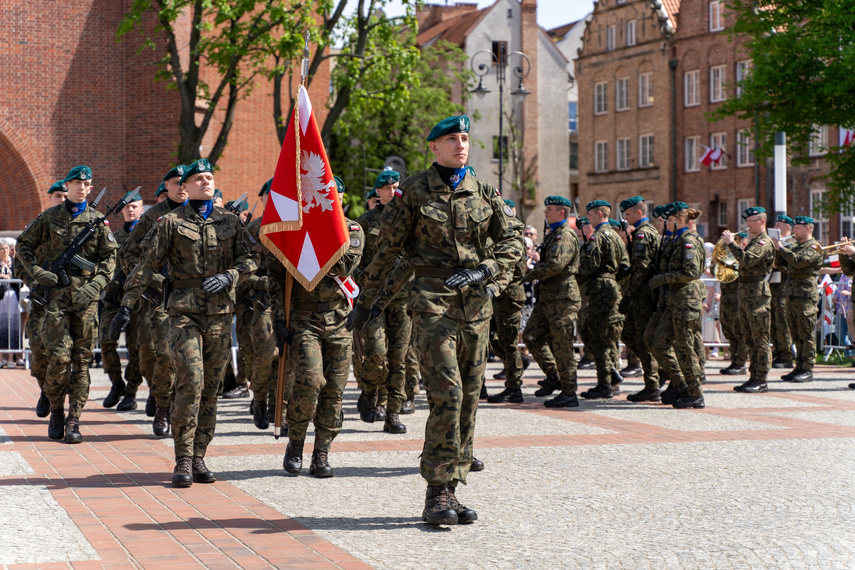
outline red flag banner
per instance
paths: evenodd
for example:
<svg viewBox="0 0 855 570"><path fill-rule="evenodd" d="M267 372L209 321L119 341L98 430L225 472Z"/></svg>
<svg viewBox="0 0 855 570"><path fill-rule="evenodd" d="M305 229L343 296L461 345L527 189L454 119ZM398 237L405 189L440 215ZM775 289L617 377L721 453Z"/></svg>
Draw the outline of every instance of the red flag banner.
<svg viewBox="0 0 855 570"><path fill-rule="evenodd" d="M263 214L260 232L261 241L283 264L298 282L307 290L312 290L349 247L349 232L329 162L312 109L307 90L301 86L298 91L294 112L290 121L271 186L271 193Z"/></svg>

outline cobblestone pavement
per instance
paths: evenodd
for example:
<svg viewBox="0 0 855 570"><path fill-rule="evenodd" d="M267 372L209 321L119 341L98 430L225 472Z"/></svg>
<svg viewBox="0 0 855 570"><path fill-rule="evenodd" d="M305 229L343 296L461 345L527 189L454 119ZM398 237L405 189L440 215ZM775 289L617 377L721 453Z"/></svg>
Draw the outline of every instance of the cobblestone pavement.
<svg viewBox="0 0 855 570"><path fill-rule="evenodd" d="M396 436L382 432L382 423L362 424L355 410L357 391L352 382L345 393L345 425L329 456L337 476L321 480L307 475L313 434L309 433L301 476L286 476L281 466L285 442L253 427L246 400L220 400L218 432L209 449L208 465L217 473L218 483L182 489L171 488L172 441L155 439L141 407L148 392L142 389L138 411L118 412L100 407L109 385L101 370L93 370L93 389L80 426L86 442L75 447L46 439L47 421L34 416L37 387L26 371L0 369L0 567L47 568L158 567L471 568L855 568L855 444L855 392L846 386L855 380L855 369L818 367L812 384L788 384L772 379L766 395L736 394L731 387L746 378L717 375L722 361L709 361L705 410L677 410L657 404L632 404L624 398L642 386L638 379L627 379L621 395L609 401L585 402L573 410L547 410L533 394L542 375L534 365L525 375L524 404L481 405L476 428L476 455L486 463L485 471L472 474L457 496L480 516L473 525L432 528L420 522L425 486L417 471L428 405L419 395L416 414L402 417L409 433ZM491 378L501 365L489 364L487 378L491 394L503 387ZM580 371L581 390L595 384L594 371Z"/></svg>

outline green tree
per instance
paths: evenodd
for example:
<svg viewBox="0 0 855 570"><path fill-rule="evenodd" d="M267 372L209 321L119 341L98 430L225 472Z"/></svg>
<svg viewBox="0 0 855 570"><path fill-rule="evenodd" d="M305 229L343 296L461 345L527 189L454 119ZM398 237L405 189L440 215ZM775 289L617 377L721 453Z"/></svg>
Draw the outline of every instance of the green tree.
<svg viewBox="0 0 855 570"><path fill-rule="evenodd" d="M735 17L735 24L731 31L732 40L743 42L753 63L750 73L740 84L741 95L725 102L709 117L714 120L727 116L733 116L754 121L759 135L757 154L760 158L774 156L774 131L785 131L796 162L807 161L807 149L817 125L855 128L855 4L850 0L777 0L773 2L761 2L757 0L727 0L726 11ZM855 151L852 147L838 148L833 144L826 156L830 165L829 188L837 191L828 193L828 207L835 212L849 204L855 194Z"/></svg>

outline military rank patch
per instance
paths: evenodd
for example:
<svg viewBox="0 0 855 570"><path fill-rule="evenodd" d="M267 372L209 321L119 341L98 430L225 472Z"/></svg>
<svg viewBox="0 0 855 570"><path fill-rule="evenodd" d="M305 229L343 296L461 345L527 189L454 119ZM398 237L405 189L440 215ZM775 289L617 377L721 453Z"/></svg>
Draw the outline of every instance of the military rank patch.
<svg viewBox="0 0 855 570"><path fill-rule="evenodd" d="M513 213L510 207L506 204L503 207L503 211L508 217L512 217L513 215Z"/></svg>
<svg viewBox="0 0 855 570"><path fill-rule="evenodd" d="M350 241L351 248L352 247L356 248L359 247L361 245L361 241L357 238L352 238Z"/></svg>

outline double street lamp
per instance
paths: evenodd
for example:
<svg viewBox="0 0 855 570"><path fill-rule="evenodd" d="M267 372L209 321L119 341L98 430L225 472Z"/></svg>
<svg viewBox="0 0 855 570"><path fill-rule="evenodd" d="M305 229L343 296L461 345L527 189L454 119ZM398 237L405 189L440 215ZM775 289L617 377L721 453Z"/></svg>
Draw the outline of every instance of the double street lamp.
<svg viewBox="0 0 855 570"><path fill-rule="evenodd" d="M529 75L531 68L530 60L524 53L517 51L506 53L506 43L497 41L497 50L481 49L471 56L470 64L472 70L479 78L478 86L471 92L482 98L491 91L483 85L483 78L489 73L491 64L495 66L496 80L499 90L499 131L498 142L499 168L499 179L498 188L502 194L504 151L503 124L503 106L506 75L506 66L511 58L516 58L518 65L512 66L512 74L518 81L518 85L510 94L523 101L531 92L524 88L523 80ZM476 59L480 60L480 63L476 63ZM483 53L485 57L481 57Z"/></svg>

